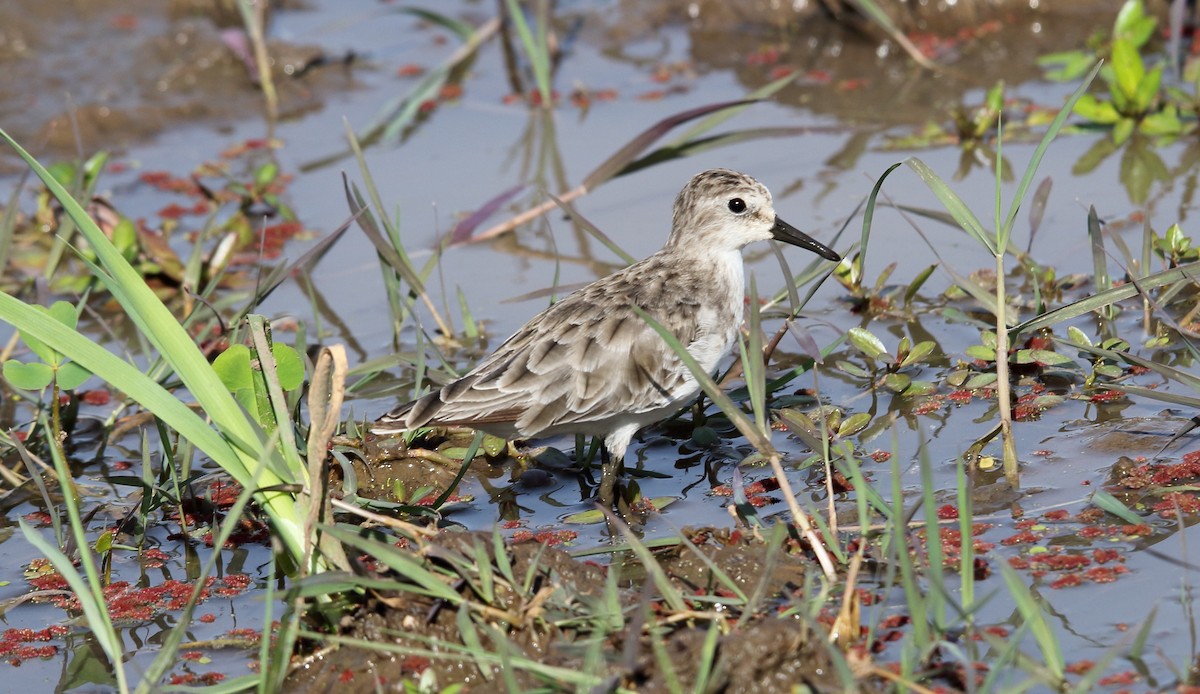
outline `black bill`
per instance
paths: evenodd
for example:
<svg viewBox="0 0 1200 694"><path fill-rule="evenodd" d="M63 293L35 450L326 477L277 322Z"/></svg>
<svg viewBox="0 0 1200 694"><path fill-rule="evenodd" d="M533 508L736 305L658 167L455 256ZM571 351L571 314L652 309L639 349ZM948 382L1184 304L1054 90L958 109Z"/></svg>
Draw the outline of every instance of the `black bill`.
<svg viewBox="0 0 1200 694"><path fill-rule="evenodd" d="M773 238L811 251L826 259L837 262L842 260L840 255L828 247L820 243L776 216L775 223L772 229Z"/></svg>

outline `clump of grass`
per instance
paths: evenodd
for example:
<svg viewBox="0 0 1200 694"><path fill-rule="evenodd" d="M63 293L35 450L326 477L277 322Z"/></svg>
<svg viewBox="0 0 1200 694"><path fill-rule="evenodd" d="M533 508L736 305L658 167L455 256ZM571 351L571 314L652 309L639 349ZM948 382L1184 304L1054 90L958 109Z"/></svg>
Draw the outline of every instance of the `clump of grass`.
<svg viewBox="0 0 1200 694"><path fill-rule="evenodd" d="M303 514L296 505L293 490L305 487L309 476L293 443L286 455L281 449L282 438L268 443L252 420L245 415L229 391L182 326L63 186L43 167L2 130L0 136L17 152L57 199L96 255L97 263L91 265L93 272L123 307L146 340L152 345L211 419L213 427L170 392L137 367L121 359L64 324L43 319L45 315L8 294L0 294L0 317L28 336L37 339L128 395L211 457L244 487L251 490L271 517L286 553L298 568L308 553L309 538L304 535ZM324 567L325 559L318 559L308 569Z"/></svg>
<svg viewBox="0 0 1200 694"><path fill-rule="evenodd" d="M997 164L994 221L993 231L989 233L979 219L940 177L918 158L911 158L906 163L928 185L962 229L989 251L995 260L996 283L990 309L995 317L997 339L995 349L1000 423L999 428L1002 442L1004 471L1007 479L1014 488L1019 485L1019 464L1015 440L1012 430L1012 401L1008 362L1010 321L1006 293L1006 256L1019 209L1034 179L1038 167L1049 145L1064 125L1074 105L1081 97L1099 70L1098 64L1071 96L1049 127L1035 151L1022 177L1006 214L1002 214L1002 196L1000 167L1001 135L997 137Z"/></svg>

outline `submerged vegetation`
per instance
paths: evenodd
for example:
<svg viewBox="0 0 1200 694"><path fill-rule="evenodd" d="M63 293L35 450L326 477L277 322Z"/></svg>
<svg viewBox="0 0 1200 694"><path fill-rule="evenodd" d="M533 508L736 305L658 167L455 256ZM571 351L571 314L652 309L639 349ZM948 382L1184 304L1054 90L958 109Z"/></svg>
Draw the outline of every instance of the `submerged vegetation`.
<svg viewBox="0 0 1200 694"><path fill-rule="evenodd" d="M289 239L305 236L273 138L250 141L185 177L143 171L139 183L173 199L152 224L122 211L122 195L101 196L107 155L44 167L4 130L0 135L38 181L17 184L0 217L0 319L14 330L1 356L9 403L0 442L5 510L16 518L26 586L0 605L6 617L41 609L46 629L9 628L0 638L0 655L11 665L75 654L59 689L94 683L124 692L212 686L221 691L455 691L468 689L642 691L1090 691L1097 687L1196 690L1195 645L1150 664L1166 611L1176 632L1195 628L1187 576L1179 596L1128 596L1138 611L1114 615L1123 636L1086 633L1087 649L1073 641L1074 614L1051 596L1122 582L1145 555L1190 570L1186 556L1154 548L1200 517L1200 451L1188 451L1200 398L1196 328L1199 253L1180 218L1160 232L1144 217L1136 247L1093 207L1064 223L1087 238L1091 276L1065 275L1036 248L1052 185L1037 173L1065 141L1105 129L1077 171L1124 147L1123 183L1134 206L1146 203L1164 168L1152 145L1195 135L1192 64L1173 82L1165 61L1153 64L1155 19L1128 1L1109 36L1082 51L1046 57L1075 91L1062 103L1016 111L1002 83L918 136L880 138L880 150L952 143L963 153L958 178L986 163L993 197L983 209L921 156L894 157L841 228L862 228L836 269L814 260L797 272L775 248L781 277L772 288L755 266L740 347L717 375L695 371L706 396L648 433L616 509L594 507L599 445L584 438L537 448L463 430L430 429L383 441L364 432L379 403L414 396L455 376L486 350L489 329L472 308L478 288L447 290L442 276L460 246L499 239L561 211L581 241L631 263L620 236L588 222L574 204L608 185L674 161L814 131L813 127L721 128L813 76L773 69L743 98L662 113L572 185L554 138L555 121L569 105L586 110L598 93L579 86L566 100L555 89L572 35L549 0L505 0L478 26L424 9L400 10L462 43L363 128L347 125L345 153L307 165L329 176L328 162L353 156L358 172L342 182L348 219L293 263L275 259ZM518 185L490 195L427 249L410 238L363 148L412 141L461 90L480 49L500 42L513 103L528 111L530 138ZM382 294L365 298L391 347L385 355L333 342L337 312L314 308L314 322L270 309L271 294L292 279L317 307L325 300L309 272L350 229L367 238ZM241 10L271 115L280 109L263 42L265 14ZM917 265L880 228L908 223L937 259ZM194 632L219 620L207 604L252 594L250 627L225 614L211 638ZM960 267L941 226L959 230L986 252L981 271ZM1090 440L1087 457L1064 459L1039 419ZM943 210L890 198L904 175L927 186ZM1071 466L1088 466L1073 496L1045 497ZM864 13L893 36L905 36L869 2ZM1010 196L1012 151L1030 156ZM151 649L136 629L157 621ZM24 190L38 192L32 211L20 207ZM551 300L565 290L555 285L530 297ZM867 257L888 261L873 279Z"/></svg>

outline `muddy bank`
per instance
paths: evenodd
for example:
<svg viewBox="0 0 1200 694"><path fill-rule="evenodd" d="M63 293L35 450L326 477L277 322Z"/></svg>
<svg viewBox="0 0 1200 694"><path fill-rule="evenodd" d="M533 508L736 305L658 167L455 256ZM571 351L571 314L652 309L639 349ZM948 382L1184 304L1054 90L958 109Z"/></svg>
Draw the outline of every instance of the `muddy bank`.
<svg viewBox="0 0 1200 694"><path fill-rule="evenodd" d="M652 692L692 687L710 656L719 692L785 692L804 682L817 691L844 687L828 654L827 632L804 619L775 617L800 593L812 564L802 552L783 552L729 530L685 531L704 556L683 545L656 552L656 559L673 587L685 596L730 595L717 571L749 594L761 590L760 608L741 625L736 609L711 609L700 602L689 603L691 610L673 613L636 563L618 563L610 567L574 559L562 550L533 541L514 543L505 549L514 576L527 578L524 586L510 586L501 579L503 561L497 562L492 535L484 533L446 533L419 549L426 566L476 566L474 558L485 550L496 572L494 601L472 592L476 583L466 577L455 586L471 602L469 611L483 650L574 672L597 672L594 659L600 657L607 682L595 683L604 688L623 687ZM293 692L369 692L431 671L439 686L460 682L472 688L500 681L502 666L457 651L465 646L462 609L416 593L379 591L339 625L343 636L367 645L384 644L400 652L382 653L376 648L346 645L311 656L284 687ZM548 684L548 680L520 663L508 672L522 690ZM706 643L713 622L721 632L715 643ZM874 691L871 681L858 681L859 691Z"/></svg>
<svg viewBox="0 0 1200 694"><path fill-rule="evenodd" d="M254 76L230 45L240 33L240 19L216 2L137 0L103 0L81 3L64 0L18 0L0 5L0 125L19 140L40 151L75 152L77 132L84 151L119 150L183 123L223 123L263 112L263 98ZM353 86L349 71L312 69L343 61L346 55L330 55L317 46L271 39L267 44L281 104L281 116L287 118L321 106L329 91ZM287 2L277 12L301 12Z"/></svg>

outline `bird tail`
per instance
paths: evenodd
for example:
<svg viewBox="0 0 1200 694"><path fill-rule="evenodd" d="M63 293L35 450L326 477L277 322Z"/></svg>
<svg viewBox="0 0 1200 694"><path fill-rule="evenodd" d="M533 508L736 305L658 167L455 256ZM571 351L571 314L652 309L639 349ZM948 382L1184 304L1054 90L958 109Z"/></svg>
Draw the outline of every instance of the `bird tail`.
<svg viewBox="0 0 1200 694"><path fill-rule="evenodd" d="M420 398L399 406L381 416L370 428L370 432L376 435L392 435L418 428L427 424L444 404L440 390L436 390Z"/></svg>

